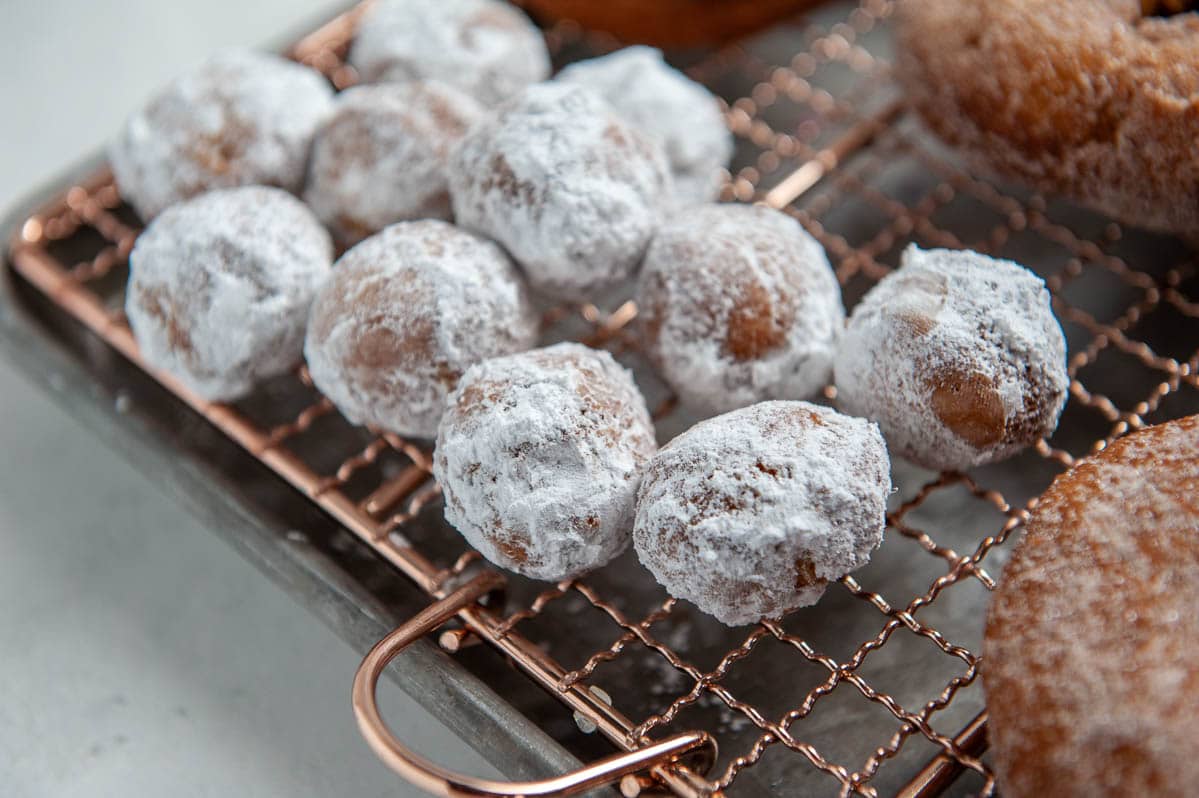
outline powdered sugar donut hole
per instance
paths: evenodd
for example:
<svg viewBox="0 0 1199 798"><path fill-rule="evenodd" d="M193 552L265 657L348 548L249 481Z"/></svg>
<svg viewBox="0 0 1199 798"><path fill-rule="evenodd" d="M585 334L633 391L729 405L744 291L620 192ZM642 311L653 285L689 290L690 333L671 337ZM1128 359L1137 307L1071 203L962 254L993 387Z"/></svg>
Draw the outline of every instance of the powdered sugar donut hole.
<svg viewBox="0 0 1199 798"><path fill-rule="evenodd" d="M960 470L1007 458L1054 431L1069 388L1064 334L1051 309L1051 299L1043 280L1022 266L969 251L921 250L913 244L903 253L900 269L881 280L854 309L841 343L835 369L838 405L848 412L878 421L894 453L925 467L941 470Z"/></svg>
<svg viewBox="0 0 1199 798"><path fill-rule="evenodd" d="M675 202L683 206L715 199L719 195L733 150L733 137L725 122L719 101L703 86L666 63L660 49L634 45L603 56L574 63L564 68L554 80L585 86L597 92L630 124L659 141L667 157L675 183Z"/></svg>
<svg viewBox="0 0 1199 798"><path fill-rule="evenodd" d="M801 399L813 396L830 382L834 352L845 317L838 283L822 247L792 217L763 206L720 204L694 207L666 222L650 244L638 282L637 297L640 328L646 352L662 377L689 408L706 413L722 412L767 399Z"/></svg>
<svg viewBox="0 0 1199 798"><path fill-rule="evenodd" d="M537 579L561 580L602 566L628 547L636 491L643 466L656 449L652 421L631 375L607 353L570 342L483 362L466 371L440 424L433 470L445 493L446 517L482 555L497 565Z"/></svg>
<svg viewBox="0 0 1199 798"><path fill-rule="evenodd" d="M349 61L364 82L404 82L412 80L437 80L449 83L486 105L493 105L550 75L550 60L542 34L522 12L507 3L492 0L377 0L362 18L349 54Z"/></svg>
<svg viewBox="0 0 1199 798"><path fill-rule="evenodd" d="M319 72L276 56L234 49L214 56L172 82L129 119L109 152L116 181L123 197L147 220L172 204L211 189L254 184L273 185L297 192L302 186L313 134L332 108L332 90Z"/></svg>
<svg viewBox="0 0 1199 798"><path fill-rule="evenodd" d="M446 399L465 370L478 361L526 349L534 344L539 322L517 270L499 247L436 219L394 224L352 248L340 258L313 305L304 351L313 382L350 421L420 438L434 438Z"/></svg>
<svg viewBox="0 0 1199 798"><path fill-rule="evenodd" d="M304 199L343 243L352 244L394 222L425 218L450 219L451 213L445 170L449 149L482 113L482 107L469 96L445 84L432 81L352 87L338 97L333 115L316 134Z"/></svg>
<svg viewBox="0 0 1199 798"><path fill-rule="evenodd" d="M125 309L144 361L174 376L207 400L234 400L246 394L261 380L284 373L299 362L310 303L332 265L332 244L328 234L304 204L282 190L263 187L245 187L214 191L173 206L154 219L137 240L130 257L130 272Z"/></svg>
<svg viewBox="0 0 1199 798"><path fill-rule="evenodd" d="M864 565L883 538L886 500L891 490L890 469L885 442L876 424L805 402L771 400L700 422L664 446L649 462L639 490L633 541L640 559L672 596L685 599L729 626L751 623L817 602L828 583Z"/></svg>
<svg viewBox="0 0 1199 798"><path fill-rule="evenodd" d="M579 300L628 278L636 269L671 197L671 177L660 145L623 122L599 96L587 88L549 82L527 88L470 129L450 157L449 180L454 213L458 223L500 242L519 262L533 287L554 298Z"/></svg>

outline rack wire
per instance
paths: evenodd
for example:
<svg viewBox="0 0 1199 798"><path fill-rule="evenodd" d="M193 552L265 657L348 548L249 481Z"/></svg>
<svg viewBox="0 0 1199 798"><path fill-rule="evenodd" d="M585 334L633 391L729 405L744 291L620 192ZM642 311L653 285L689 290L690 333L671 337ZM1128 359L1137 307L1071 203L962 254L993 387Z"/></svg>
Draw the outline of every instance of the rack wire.
<svg viewBox="0 0 1199 798"><path fill-rule="evenodd" d="M665 595L628 555L589 577L548 587L513 578L503 608L470 610L465 625L442 633L442 648L456 652L480 638L573 712L577 725L551 724L558 737L578 738L595 729L619 749L633 750L670 731L700 727L717 738L723 755L711 775L665 766L653 774L677 795L744 794L934 795L963 773L954 789L991 793L995 780L985 760L978 648L987 593L1030 506L1055 474L1132 429L1199 410L1199 261L1178 241L1130 230L1080 209L978 176L923 132L890 79L887 0L827 4L798 20L689 62L687 72L727 99L726 118L740 145L723 199L764 202L791 214L822 242L835 265L849 305L895 265L906 243L971 248L1023 262L1045 276L1069 342L1070 397L1058 432L1011 462L964 473L931 474L896 462L897 496L890 510L885 544L867 569L840 580L814 609L730 631ZM347 424L301 369L235 406L208 403L142 362L122 311L127 260L141 224L122 200L107 169L102 168L25 221L9 246L16 271L60 308L162 384L374 549L432 597L444 597L480 561L443 522L427 444ZM543 340L575 339L609 349L636 372L664 438L692 423L642 360L631 327L637 307L618 293L586 304L546 308ZM344 89L356 80L344 57L360 10L355 8L300 41L291 52ZM559 22L545 32L557 62L615 49L617 41Z"/></svg>

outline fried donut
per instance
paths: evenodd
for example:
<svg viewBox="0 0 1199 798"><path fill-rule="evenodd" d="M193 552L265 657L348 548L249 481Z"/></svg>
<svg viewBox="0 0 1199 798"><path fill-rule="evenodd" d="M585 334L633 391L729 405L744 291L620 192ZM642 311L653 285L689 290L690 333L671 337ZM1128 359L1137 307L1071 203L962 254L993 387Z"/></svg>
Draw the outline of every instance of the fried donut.
<svg viewBox="0 0 1199 798"><path fill-rule="evenodd" d="M977 167L1023 181L1040 191L1060 194L1121 221L1153 230L1196 236L1199 230L1199 13L1169 14L1199 7L1193 0L1008 0L963 3L958 0L904 0L898 13L899 73L911 100L933 132L952 145L961 148Z"/></svg>
<svg viewBox="0 0 1199 798"><path fill-rule="evenodd" d="M837 340L845 318L838 282L821 245L793 219L781 212L762 206L719 204L697 206L667 221L657 233L647 253L638 282L637 295L644 349L662 376L687 406L706 414L720 413L767 399L802 399L811 397L829 382Z"/></svg>
<svg viewBox="0 0 1199 798"><path fill-rule="evenodd" d="M1065 339L1043 280L1018 264L969 251L921 250L913 243L902 255L901 268L880 280L855 307L842 338L834 368L838 403L844 411L878 421L893 452L925 467L940 470L962 470L1008 458L1054 432L1069 389Z"/></svg>
<svg viewBox="0 0 1199 798"><path fill-rule="evenodd" d="M313 301L304 350L313 382L350 421L420 438L435 437L446 399L465 370L481 360L528 349L536 340L538 319L519 274L507 255L496 245L439 220L419 220L393 224L345 252Z"/></svg>
<svg viewBox="0 0 1199 798"><path fill-rule="evenodd" d="M886 500L891 491L890 466L885 443L877 425L821 406L795 401L768 401L702 421L667 444L651 459L639 489L633 536L638 557L670 594L689 601L727 625L747 624L817 602L828 583L866 564L884 534Z"/></svg>
<svg viewBox="0 0 1199 798"><path fill-rule="evenodd" d="M544 38L536 26L517 8L506 2L491 0L375 0L362 17L349 54L349 61L365 82L407 82L413 80L437 80L451 85L490 106L549 76L551 65Z"/></svg>
<svg viewBox="0 0 1199 798"><path fill-rule="evenodd" d="M171 373L202 398L227 402L245 396L261 381L284 373L299 362L310 303L331 269L333 248L329 235L309 209L289 193L275 188L251 186L212 191L172 206L150 222L132 250L125 309L142 357L150 366Z"/></svg>
<svg viewBox="0 0 1199 798"><path fill-rule="evenodd" d="M302 187L313 135L332 109L334 91L317 71L273 55L241 50L229 50L213 56L171 82L129 119L108 152L120 192L146 221L171 205L209 190L255 184L277 186L294 192Z"/></svg>
<svg viewBox="0 0 1199 798"><path fill-rule="evenodd" d="M315 135L304 199L341 242L352 245L394 222L425 218L450 219L451 213L444 166L450 149L484 110L469 96L443 83L415 81L357 86L339 94L333 115Z"/></svg>
<svg viewBox="0 0 1199 798"><path fill-rule="evenodd" d="M1129 434L1057 478L1036 506L989 609L985 636L983 677L989 705L988 734L1001 791L1007 797L1188 795L1199 781L1199 416L1192 416Z"/></svg>
<svg viewBox="0 0 1199 798"><path fill-rule="evenodd" d="M598 567L623 552L629 543L636 492L643 466L656 449L654 430L646 405L629 372L607 353L571 342L485 361L467 369L440 423L433 472L444 490L446 518L474 547L495 564L534 578L557 581Z"/></svg>
<svg viewBox="0 0 1199 798"><path fill-rule="evenodd" d="M620 283L634 273L673 197L673 180L661 145L620 118L600 95L582 86L553 82L529 86L471 127L451 153L447 171L453 211L459 225L500 242L522 267L532 287L549 297L582 301L594 292Z"/></svg>

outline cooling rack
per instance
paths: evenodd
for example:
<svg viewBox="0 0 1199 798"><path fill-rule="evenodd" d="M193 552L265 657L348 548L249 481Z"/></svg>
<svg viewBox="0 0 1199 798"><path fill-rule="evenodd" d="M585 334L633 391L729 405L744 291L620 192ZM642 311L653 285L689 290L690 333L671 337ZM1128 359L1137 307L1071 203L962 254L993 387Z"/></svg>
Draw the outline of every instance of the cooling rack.
<svg viewBox="0 0 1199 798"><path fill-rule="evenodd" d="M976 175L923 131L890 78L889 0L828 3L795 20L716 52L671 54L675 62L726 100L726 119L739 145L723 194L726 201L763 202L791 214L822 242L837 270L849 306L896 264L904 245L967 247L1025 263L1046 278L1069 343L1070 396L1057 433L1011 461L960 474L926 472L897 461L886 539L869 566L835 583L817 606L753 627L729 630L664 594L630 554L582 579L550 586L495 576L443 521L427 443L351 426L315 391L302 368L233 405L209 404L142 362L122 312L127 258L141 226L103 167L57 191L51 202L20 219L9 243L8 260L16 276L55 313L84 325L92 342L154 376L172 395L293 488L281 502L319 507L438 603L409 632L440 628L440 647L503 692L519 711L584 759L634 751L632 758L585 768L558 785L579 789L617 778L625 795L664 788L677 795L928 795L992 792L994 780L985 758L985 706L979 683L981 627L988 593L1032 502L1056 474L1129 430L1199 411L1199 262L1179 241L1128 229L1075 207ZM665 440L693 423L639 354L628 287L577 305L545 307L543 342L572 339L607 348L635 371ZM290 51L344 89L357 77L343 59L360 10L346 12L299 42ZM560 21L545 31L557 64L614 49L620 43ZM450 781L395 749L377 717L367 725L368 737L388 762L427 787ZM381 670L386 652L378 652L366 670Z"/></svg>

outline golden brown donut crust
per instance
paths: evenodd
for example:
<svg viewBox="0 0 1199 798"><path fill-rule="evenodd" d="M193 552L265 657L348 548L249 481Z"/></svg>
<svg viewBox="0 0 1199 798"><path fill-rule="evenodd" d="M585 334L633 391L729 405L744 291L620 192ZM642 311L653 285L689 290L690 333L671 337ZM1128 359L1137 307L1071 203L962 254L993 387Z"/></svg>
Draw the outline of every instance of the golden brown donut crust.
<svg viewBox="0 0 1199 798"><path fill-rule="evenodd" d="M1130 434L1056 479L1037 505L990 606L985 636L983 673L989 708L988 732L1000 788L1005 797L1189 795L1199 781L1199 415Z"/></svg>
<svg viewBox="0 0 1199 798"><path fill-rule="evenodd" d="M1186 12L1170 16L1145 16L1141 0L902 0L898 13L899 74L913 104L936 135L964 151L976 167L1024 181L1036 189L1065 196L1128 224L1194 237L1199 234L1199 24L1199 13ZM1166 14L1175 0L1154 0Z"/></svg>

